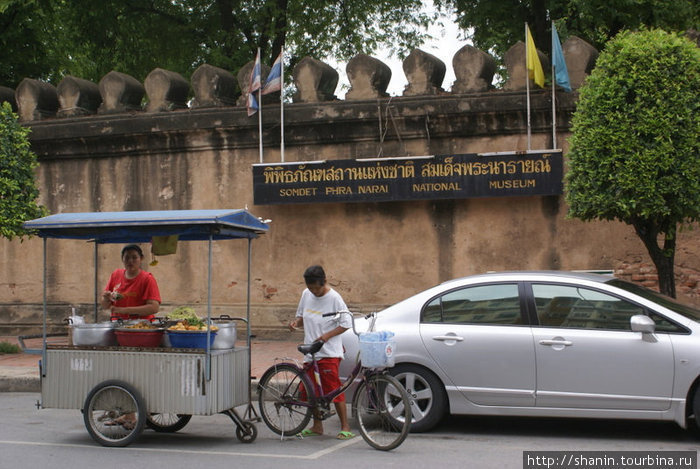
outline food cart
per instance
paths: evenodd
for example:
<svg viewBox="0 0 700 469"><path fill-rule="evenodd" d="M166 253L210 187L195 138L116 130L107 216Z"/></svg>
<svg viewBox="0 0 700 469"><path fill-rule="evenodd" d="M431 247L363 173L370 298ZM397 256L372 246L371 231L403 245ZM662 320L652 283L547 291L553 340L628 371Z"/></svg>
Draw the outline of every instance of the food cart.
<svg viewBox="0 0 700 469"><path fill-rule="evenodd" d="M88 433L99 443L106 446L126 446L138 437L146 425L158 431L177 431L187 423L192 415L212 415L223 412L232 419L236 427L236 437L243 442L253 442L258 434L252 416L256 414L251 403L250 360L250 296L252 240L268 230L268 225L245 210L176 210L168 211L100 212L57 214L26 222L24 227L37 233L43 240L43 342L40 361L41 395L40 408L81 409ZM47 343L47 238L87 240L94 243L95 323L99 307L98 248L103 243L148 243L156 236L177 236L178 241L208 241L207 306L207 320L212 320L212 243L219 240L248 239L246 319L246 346L220 350L212 350L209 328L205 348L187 348L53 345ZM247 404L244 419L235 409ZM120 423L119 418L129 415L128 423Z"/></svg>

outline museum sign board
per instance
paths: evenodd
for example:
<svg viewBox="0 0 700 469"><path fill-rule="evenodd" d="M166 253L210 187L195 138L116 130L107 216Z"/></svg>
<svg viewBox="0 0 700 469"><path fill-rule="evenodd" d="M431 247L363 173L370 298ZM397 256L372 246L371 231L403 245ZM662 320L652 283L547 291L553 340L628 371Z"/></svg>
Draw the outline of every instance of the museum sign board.
<svg viewBox="0 0 700 469"><path fill-rule="evenodd" d="M360 159L254 164L253 169L254 199L255 205L272 204L345 202L376 202L513 196L556 195L563 193L563 159L561 149L520 152L505 152L482 154L458 154L395 158Z"/></svg>

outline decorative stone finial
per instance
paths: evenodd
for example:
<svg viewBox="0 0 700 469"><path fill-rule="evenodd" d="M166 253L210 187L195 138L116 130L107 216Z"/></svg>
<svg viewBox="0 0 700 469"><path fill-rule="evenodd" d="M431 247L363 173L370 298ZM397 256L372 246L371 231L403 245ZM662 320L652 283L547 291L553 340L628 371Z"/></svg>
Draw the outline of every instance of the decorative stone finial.
<svg viewBox="0 0 700 469"><path fill-rule="evenodd" d="M98 85L87 80L71 76L67 76L62 79L57 88L58 98L60 106L58 113L58 117L68 117L95 114L102 101Z"/></svg>
<svg viewBox="0 0 700 469"><path fill-rule="evenodd" d="M491 55L470 45L464 45L454 56L452 62L456 79L452 87L451 92L455 94L486 91L491 85L496 69L496 61Z"/></svg>
<svg viewBox="0 0 700 469"><path fill-rule="evenodd" d="M562 47L572 88L579 88L583 83L587 75L589 75L594 67L599 54L597 50L591 45L577 36L572 36L567 39Z"/></svg>
<svg viewBox="0 0 700 469"><path fill-rule="evenodd" d="M236 105L236 99L239 94L239 88L236 79L233 74L226 70L207 64L203 64L195 70L191 78L193 88L195 96L192 107L208 107L231 106Z"/></svg>
<svg viewBox="0 0 700 469"><path fill-rule="evenodd" d="M242 91L242 95L238 99L238 106L246 106L248 97L248 92L250 85L251 75L255 61L250 61L243 66L239 71L237 75L237 78L239 86ZM270 67L264 64L261 64L261 87L264 83L266 78L270 71ZM274 102L269 94L262 97L264 103ZM257 97L257 91L256 93L256 99Z"/></svg>
<svg viewBox="0 0 700 469"><path fill-rule="evenodd" d="M402 96L435 95L445 91L441 87L446 71L446 67L445 63L435 56L415 48L403 62L403 69L408 82Z"/></svg>
<svg viewBox="0 0 700 469"><path fill-rule="evenodd" d="M20 121L32 121L55 116L59 106L56 88L51 84L34 79L24 78L15 91L15 97L18 108L18 113Z"/></svg>
<svg viewBox="0 0 700 469"><path fill-rule="evenodd" d="M172 71L156 68L145 79L144 84L149 100L145 111L150 113L168 111L187 108L187 99L189 91L189 84L186 79L179 74Z"/></svg>
<svg viewBox="0 0 700 469"><path fill-rule="evenodd" d="M512 91L525 90L527 86L525 81L527 76L526 61L526 47L524 42L519 41L509 49L504 56L504 60L508 75L508 79L504 86L503 90ZM537 49L537 53L545 75L549 69L550 65L548 57ZM534 89L538 88L530 78L530 89Z"/></svg>
<svg viewBox="0 0 700 469"><path fill-rule="evenodd" d="M145 90L142 84L132 76L115 71L111 71L101 79L98 86L103 101L98 110L99 114L117 113L141 110L141 102L145 94Z"/></svg>
<svg viewBox="0 0 700 469"><path fill-rule="evenodd" d="M17 112L17 106L15 98L15 90L8 87L0 86L0 104L4 102L8 102L11 104L13 112Z"/></svg>
<svg viewBox="0 0 700 469"><path fill-rule="evenodd" d="M305 57L295 66L292 74L297 90L293 97L293 102L318 102L335 100L336 96L334 94L339 78L338 72L329 65L320 61L307 56Z"/></svg>
<svg viewBox="0 0 700 469"><path fill-rule="evenodd" d="M351 87L344 97L347 101L372 99L390 96L386 91L389 84L392 74L390 67L381 61L365 54L358 54L349 61L346 67L347 74Z"/></svg>

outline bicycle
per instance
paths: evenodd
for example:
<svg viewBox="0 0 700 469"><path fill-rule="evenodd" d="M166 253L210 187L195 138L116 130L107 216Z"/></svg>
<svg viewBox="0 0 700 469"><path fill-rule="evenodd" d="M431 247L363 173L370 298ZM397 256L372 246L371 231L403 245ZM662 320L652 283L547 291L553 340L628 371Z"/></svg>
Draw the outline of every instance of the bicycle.
<svg viewBox="0 0 700 469"><path fill-rule="evenodd" d="M284 362L271 366L263 375L259 382L259 408L263 421L274 432L282 436L298 434L306 427L314 413L319 418L324 420L332 415L331 404L334 398L347 390L359 377L359 383L352 402L352 414L358 422L360 434L369 445L378 450L390 450L399 446L408 435L412 419L410 399L404 387L384 369L364 367L358 357L357 364L350 375L340 387L325 393L321 387L318 365L314 356L321 348L324 342L318 341L310 344L301 344L296 348L304 355L311 354L311 361L300 366L292 362ZM328 313L323 316L333 316L339 314L349 314L352 319L352 328L355 335L360 336L355 327L355 318L353 313L345 311L337 313ZM371 320L369 331L373 330L376 317L375 312L364 316ZM316 386L312 385L307 373L313 368Z"/></svg>

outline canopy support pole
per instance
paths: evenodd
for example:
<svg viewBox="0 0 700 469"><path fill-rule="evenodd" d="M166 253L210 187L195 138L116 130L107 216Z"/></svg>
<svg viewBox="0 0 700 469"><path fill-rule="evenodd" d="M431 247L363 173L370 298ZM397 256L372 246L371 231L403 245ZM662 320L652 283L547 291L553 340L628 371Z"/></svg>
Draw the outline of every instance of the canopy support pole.
<svg viewBox="0 0 700 469"><path fill-rule="evenodd" d="M98 244L95 240L94 251L94 263L93 261L94 267L94 323L98 323L99 302L98 301Z"/></svg>
<svg viewBox="0 0 700 469"><path fill-rule="evenodd" d="M245 414L245 418L250 421L259 421L259 417L252 403L252 391L251 387L252 379L252 365L251 361L252 357L252 352L251 327L250 320L251 298L251 269L252 247L252 238L248 237L248 254L247 277L246 313L246 342L248 349L248 406Z"/></svg>
<svg viewBox="0 0 700 469"><path fill-rule="evenodd" d="M250 311L251 282L251 263L252 243L252 239L248 237L248 254L247 277L247 284L246 307L247 345L250 351L251 341Z"/></svg>
<svg viewBox="0 0 700 469"><path fill-rule="evenodd" d="M43 339L42 348L41 371L42 377L46 377L47 361L47 315L48 317L47 308L47 238L43 238L43 322L42 331Z"/></svg>
<svg viewBox="0 0 700 469"><path fill-rule="evenodd" d="M211 325L212 288L212 254L213 234L210 233L208 243L208 276L207 307L207 339L205 371L205 378L207 382L211 380Z"/></svg>

